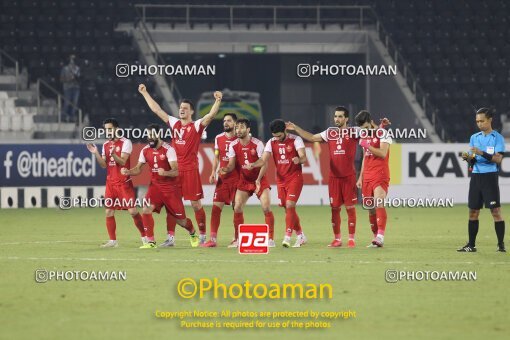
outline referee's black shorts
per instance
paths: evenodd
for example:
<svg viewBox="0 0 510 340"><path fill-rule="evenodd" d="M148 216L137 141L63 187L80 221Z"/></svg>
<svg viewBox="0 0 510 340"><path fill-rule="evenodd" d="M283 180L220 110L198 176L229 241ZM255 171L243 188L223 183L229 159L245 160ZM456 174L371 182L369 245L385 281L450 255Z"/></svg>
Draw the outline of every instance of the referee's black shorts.
<svg viewBox="0 0 510 340"><path fill-rule="evenodd" d="M490 173L473 173L471 177L469 191L468 205L469 209L480 210L485 203L485 207L490 209L500 207L499 177L497 172L492 172Z"/></svg>

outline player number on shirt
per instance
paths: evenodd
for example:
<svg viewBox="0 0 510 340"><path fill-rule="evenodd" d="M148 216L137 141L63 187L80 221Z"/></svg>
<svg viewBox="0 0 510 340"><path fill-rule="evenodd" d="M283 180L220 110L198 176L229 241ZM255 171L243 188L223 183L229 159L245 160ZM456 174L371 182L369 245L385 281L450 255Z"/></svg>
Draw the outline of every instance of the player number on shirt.
<svg viewBox="0 0 510 340"><path fill-rule="evenodd" d="M280 158L284 159L285 157L286 152L285 151L285 147L281 147L280 149L279 147L279 154L283 156Z"/></svg>

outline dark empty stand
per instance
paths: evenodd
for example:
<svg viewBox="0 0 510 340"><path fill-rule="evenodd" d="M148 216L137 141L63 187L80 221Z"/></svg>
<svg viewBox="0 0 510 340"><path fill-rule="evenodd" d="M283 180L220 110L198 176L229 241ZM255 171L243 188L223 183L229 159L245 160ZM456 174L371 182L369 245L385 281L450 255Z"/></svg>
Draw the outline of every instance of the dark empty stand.
<svg viewBox="0 0 510 340"><path fill-rule="evenodd" d="M154 92L152 79L141 77L117 78L115 74L116 63L134 63L138 61L138 53L133 45L131 37L113 30L119 22L133 22L136 15L131 1L53 1L45 0L21 1L3 0L0 5L0 45L11 55L21 62L22 66L28 68L31 82L41 78L57 89L62 89L59 77L62 66L68 62L69 54L75 54L82 73L79 106L88 114L92 124L97 125L107 116L116 116L124 126L143 126L154 119L137 91L137 85L142 82L148 84L149 91Z"/></svg>
<svg viewBox="0 0 510 340"><path fill-rule="evenodd" d="M372 5L378 17L404 57L432 105L427 107L427 111L436 111L441 123L447 130L447 141L465 141L476 129L473 115L474 107L488 106L494 108L497 113L507 113L510 102L509 92L510 18L510 3L503 1L434 1L428 0L394 1L318 1L260 0L256 5ZM32 81L42 78L58 89L62 88L58 79L60 70L70 54L76 54L83 73L80 105L96 126L107 115L118 116L124 125L141 126L153 120L137 90L137 84L143 82L149 85L149 89L153 94L154 84L150 78L116 78L114 66L118 63L136 63L139 57L130 36L113 31L119 22L136 22L135 3L168 4L167 0L139 1L108 0L104 1L80 0L61 1L43 0L0 0L0 46L27 67ZM221 24L231 27L225 7L193 9L194 18L190 26ZM278 13L280 20L290 27L301 24L303 29L315 26L315 16L305 9L290 9L280 8ZM233 24L268 26L271 22L249 19L265 16L266 9L248 9L238 8L236 18L246 18L244 23ZM194 2L176 0L172 4L240 5L237 0L218 0ZM321 11L322 22L342 25L342 15ZM160 9L171 25L182 25L183 12L165 13ZM499 115L495 115L495 126L500 127ZM168 20L173 15L176 19Z"/></svg>
<svg viewBox="0 0 510 340"><path fill-rule="evenodd" d="M379 18L405 58L433 106L427 110L436 110L439 118L447 130L447 140L452 141L466 142L476 129L474 121L474 109L484 106L493 108L497 114L494 119L496 128L500 127L500 114L510 112L508 58L510 51L510 32L509 27L510 7L507 1L483 1L469 0L467 1L377 1L374 8Z"/></svg>

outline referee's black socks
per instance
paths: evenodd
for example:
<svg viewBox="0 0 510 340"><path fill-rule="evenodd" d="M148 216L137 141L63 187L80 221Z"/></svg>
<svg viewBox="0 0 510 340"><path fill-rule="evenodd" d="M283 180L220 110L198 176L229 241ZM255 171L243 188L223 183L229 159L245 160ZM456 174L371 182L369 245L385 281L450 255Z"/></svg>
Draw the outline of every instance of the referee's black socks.
<svg viewBox="0 0 510 340"><path fill-rule="evenodd" d="M471 247L475 247L475 242L479 227L479 220L469 220L468 224L469 244ZM499 240L499 235L498 238Z"/></svg>
<svg viewBox="0 0 510 340"><path fill-rule="evenodd" d="M505 231L505 221L499 221L495 222L495 230L497 237L498 241L498 245L503 243L504 239Z"/></svg>

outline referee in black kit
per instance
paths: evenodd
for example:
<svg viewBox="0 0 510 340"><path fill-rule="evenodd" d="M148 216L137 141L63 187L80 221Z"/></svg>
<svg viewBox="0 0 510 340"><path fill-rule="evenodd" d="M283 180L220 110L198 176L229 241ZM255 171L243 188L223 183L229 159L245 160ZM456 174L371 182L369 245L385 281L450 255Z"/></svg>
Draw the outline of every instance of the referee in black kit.
<svg viewBox="0 0 510 340"><path fill-rule="evenodd" d="M505 223L501 214L499 184L498 178L499 172L499 166L502 162L505 145L503 136L492 128L492 114L488 108L481 108L476 113L476 124L481 131L472 135L470 139L470 153L464 152L461 157L469 163L472 170L472 174L470 182L468 203L469 211L469 215L468 230L469 240L467 244L456 251L461 252L477 252L475 242L479 227L479 214L483 204L490 209L495 225L495 231L498 239L497 252L507 252L504 245Z"/></svg>

